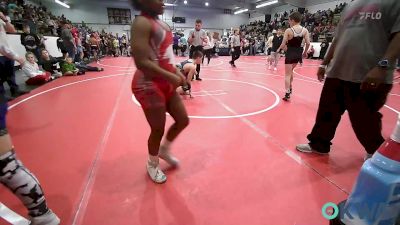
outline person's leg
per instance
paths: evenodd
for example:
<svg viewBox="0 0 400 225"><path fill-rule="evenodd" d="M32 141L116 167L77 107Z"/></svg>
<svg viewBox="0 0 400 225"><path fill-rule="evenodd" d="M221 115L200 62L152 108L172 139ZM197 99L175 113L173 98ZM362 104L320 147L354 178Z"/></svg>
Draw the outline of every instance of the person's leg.
<svg viewBox="0 0 400 225"><path fill-rule="evenodd" d="M229 63L232 65L234 65L234 61L236 60L236 54L235 49L232 53L231 51L231 61Z"/></svg>
<svg viewBox="0 0 400 225"><path fill-rule="evenodd" d="M207 65L209 65L211 58L212 49L208 49L206 53L207 58L208 60Z"/></svg>
<svg viewBox="0 0 400 225"><path fill-rule="evenodd" d="M318 109L316 117L316 121L313 128L311 132L307 137L309 141L309 146L315 151L321 153L328 153L330 150L331 142L335 135L336 129L341 119L341 117L345 111L344 85L344 81L337 79L331 78L327 78L324 85L321 95ZM298 150L302 150L298 148Z"/></svg>
<svg viewBox="0 0 400 225"><path fill-rule="evenodd" d="M10 88L11 95L14 97L18 97L19 93L19 87L16 82L15 71L14 69L15 61L7 58L5 62L5 71L6 81L8 84Z"/></svg>
<svg viewBox="0 0 400 225"><path fill-rule="evenodd" d="M236 59L234 60L238 60L240 58L241 54L240 47L235 47Z"/></svg>
<svg viewBox="0 0 400 225"><path fill-rule="evenodd" d="M285 98L284 96L283 100L289 100L291 92L292 81L293 73L293 64L285 64Z"/></svg>
<svg viewBox="0 0 400 225"><path fill-rule="evenodd" d="M48 208L41 185L37 179L18 159L12 145L11 139L6 127L6 123L7 103L2 103L0 106L0 182L18 197L27 209L33 225L57 225L60 223L60 219Z"/></svg>
<svg viewBox="0 0 400 225"><path fill-rule="evenodd" d="M171 144L178 136L189 124L189 118L184 105L181 99L176 92L174 94L170 99L167 104L167 110L170 115L174 118L175 122L169 129L164 140L162 145L160 149L160 158L166 160L170 165L177 166L179 162L177 159L170 154L169 149Z"/></svg>
<svg viewBox="0 0 400 225"><path fill-rule="evenodd" d="M276 70L279 60L279 53L277 52L275 52L273 58L274 64L273 62L274 66L274 70Z"/></svg>
<svg viewBox="0 0 400 225"><path fill-rule="evenodd" d="M184 57L187 49L187 45L183 45L181 51L183 57Z"/></svg>
<svg viewBox="0 0 400 225"><path fill-rule="evenodd" d="M132 90L136 98L140 103L142 107L147 121L151 129L151 131L148 140L148 148L149 158L147 164L147 172L151 179L156 183L164 183L167 179L165 175L159 167L159 159L158 155L159 153L160 143L164 134L165 125L166 121L166 103L165 96L159 85L153 83L149 83L143 82L142 78L135 73L135 78L132 85Z"/></svg>
<svg viewBox="0 0 400 225"><path fill-rule="evenodd" d="M154 182L159 183L163 183L166 181L166 177L164 173L160 170L159 165L159 157L158 157L160 145L164 133L166 118L166 111L165 107L159 106L161 107L153 107L146 109L144 109L144 113L148 122L150 126L151 130L148 140L148 147L149 159L147 165L147 171L150 177Z"/></svg>
<svg viewBox="0 0 400 225"><path fill-rule="evenodd" d="M39 75L32 78L29 78L26 82L27 85L42 85L46 83L50 80L50 79L51 78L46 75Z"/></svg>
<svg viewBox="0 0 400 225"><path fill-rule="evenodd" d="M197 64L196 69L197 73L196 76L196 80L197 80L201 81L202 79L200 77L200 72L201 68L200 64ZM197 51L201 51L203 54L204 56L204 53L203 46L198 46L194 49Z"/></svg>
<svg viewBox="0 0 400 225"><path fill-rule="evenodd" d="M72 45L72 47L68 47L67 49L68 53L68 57L72 57L70 58L75 59L75 51L73 47Z"/></svg>
<svg viewBox="0 0 400 225"><path fill-rule="evenodd" d="M194 45L190 46L189 54L189 58L192 59L194 51L195 51L195 47L193 46Z"/></svg>
<svg viewBox="0 0 400 225"><path fill-rule="evenodd" d="M6 73L4 72L6 69L6 64L7 58L4 56L0 56L0 96L4 96L5 94L4 82L6 81L6 76L5 78Z"/></svg>
<svg viewBox="0 0 400 225"><path fill-rule="evenodd" d="M387 97L393 85L385 84L387 85L382 85L375 91L364 92L360 90L360 84L351 83L346 93L346 107L347 107L352 126L358 139L364 147L368 154L374 154L377 149L383 144L384 140L382 133L382 115L379 111L384 105L387 99Z"/></svg>

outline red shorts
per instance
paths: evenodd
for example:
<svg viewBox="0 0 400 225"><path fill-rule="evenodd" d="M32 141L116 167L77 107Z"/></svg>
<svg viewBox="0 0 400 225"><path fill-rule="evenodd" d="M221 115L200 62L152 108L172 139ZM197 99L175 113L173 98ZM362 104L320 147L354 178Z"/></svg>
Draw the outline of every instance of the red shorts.
<svg viewBox="0 0 400 225"><path fill-rule="evenodd" d="M141 71L137 71L134 76L132 83L132 91L134 95L138 101L141 105L143 109L162 107L166 107L167 103L170 99L176 92L172 84L165 80L148 80L144 79L144 76Z"/></svg>

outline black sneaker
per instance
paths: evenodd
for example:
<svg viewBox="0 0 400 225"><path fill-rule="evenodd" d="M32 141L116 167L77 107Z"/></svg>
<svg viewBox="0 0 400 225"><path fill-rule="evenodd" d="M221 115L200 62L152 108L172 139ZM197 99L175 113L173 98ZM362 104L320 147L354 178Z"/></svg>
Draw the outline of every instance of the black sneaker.
<svg viewBox="0 0 400 225"><path fill-rule="evenodd" d="M285 101L289 101L290 97L290 93L286 93L283 99Z"/></svg>
<svg viewBox="0 0 400 225"><path fill-rule="evenodd" d="M199 77L196 77L197 82L198 81L202 81L203 80Z"/></svg>
<svg viewBox="0 0 400 225"><path fill-rule="evenodd" d="M25 94L31 93L28 91L19 91L21 90L18 91L13 93L10 95L14 98L16 98Z"/></svg>
<svg viewBox="0 0 400 225"><path fill-rule="evenodd" d="M322 152L314 149L308 144L300 144L296 146L296 150L301 152L304 153L313 153L321 155L325 155L329 154L329 151L325 152Z"/></svg>

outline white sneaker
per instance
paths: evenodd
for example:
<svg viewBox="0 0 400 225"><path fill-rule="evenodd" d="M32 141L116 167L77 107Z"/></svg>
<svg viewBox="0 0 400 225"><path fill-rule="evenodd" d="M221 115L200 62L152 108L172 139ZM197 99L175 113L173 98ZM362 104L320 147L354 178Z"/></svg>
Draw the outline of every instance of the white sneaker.
<svg viewBox="0 0 400 225"><path fill-rule="evenodd" d="M364 157L364 161L367 161L368 159L372 158L373 154L371 154L367 153Z"/></svg>
<svg viewBox="0 0 400 225"><path fill-rule="evenodd" d="M271 66L269 64L268 69L269 70L271 70Z"/></svg>
<svg viewBox="0 0 400 225"><path fill-rule="evenodd" d="M50 209L48 212L41 216L35 217L30 217L31 221L30 225L58 225L60 224L60 220L55 213L53 213Z"/></svg>
<svg viewBox="0 0 400 225"><path fill-rule="evenodd" d="M166 176L159 167L159 166L158 162L153 162L149 160L146 167L147 167L147 170L148 174L152 180L156 183L160 184L166 182L167 178Z"/></svg>
<svg viewBox="0 0 400 225"><path fill-rule="evenodd" d="M172 166L177 167L179 164L179 160L172 155L171 156L170 152L169 148L168 148L164 146L160 146L159 155L160 158L164 160L169 164Z"/></svg>
<svg viewBox="0 0 400 225"><path fill-rule="evenodd" d="M278 68L274 67L274 71L277 71L277 69Z"/></svg>

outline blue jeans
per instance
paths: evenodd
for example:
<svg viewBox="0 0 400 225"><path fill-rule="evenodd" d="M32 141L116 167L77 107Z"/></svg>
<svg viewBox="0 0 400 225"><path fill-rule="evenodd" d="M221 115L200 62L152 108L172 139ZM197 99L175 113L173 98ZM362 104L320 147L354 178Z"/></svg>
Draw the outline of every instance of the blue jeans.
<svg viewBox="0 0 400 225"><path fill-rule="evenodd" d="M6 115L8 111L8 104L5 102L0 104L0 130L2 130L6 129Z"/></svg>

